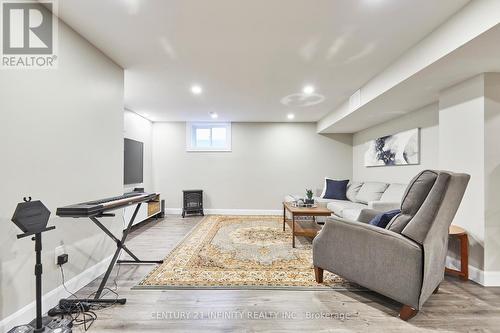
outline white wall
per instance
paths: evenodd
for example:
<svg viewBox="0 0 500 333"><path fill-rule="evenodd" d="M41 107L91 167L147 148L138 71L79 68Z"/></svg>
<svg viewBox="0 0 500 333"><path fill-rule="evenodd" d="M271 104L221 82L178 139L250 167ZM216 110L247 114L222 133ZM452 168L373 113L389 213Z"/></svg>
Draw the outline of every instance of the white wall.
<svg viewBox="0 0 500 333"><path fill-rule="evenodd" d="M485 131L485 191L485 261L484 265L486 271L495 273L499 278L496 284L500 286L500 179L500 149L499 145L500 141L500 73L487 73L485 76L485 123L484 127Z"/></svg>
<svg viewBox="0 0 500 333"><path fill-rule="evenodd" d="M51 70L3 70L0 74L0 173L2 180L0 199L0 317L5 318L34 300L34 244L29 238L17 240L16 235L21 232L10 220L17 203L25 196L32 196L34 200L40 199L52 212L49 224L56 226L56 230L43 234L43 288L44 294L60 285L60 271L54 263L54 248L63 243L69 256L69 263L64 266L68 280L110 255L116 246L90 220L62 218L55 217L56 207L121 194L123 189L123 70L63 23L59 27L59 68ZM120 229L121 221L120 216L103 220L105 224L116 231ZM35 316L33 311L27 315Z"/></svg>
<svg viewBox="0 0 500 333"><path fill-rule="evenodd" d="M153 192L154 190L152 171L152 129L153 125L152 122L129 110L125 110L124 115L124 137L138 141L143 142L144 144L143 179L143 183L138 184L126 185L124 189L125 192L133 190L134 187L144 187L146 192Z"/></svg>
<svg viewBox="0 0 500 333"><path fill-rule="evenodd" d="M480 75L441 92L439 103L439 151L439 168L471 174L471 179L460 207L454 220L454 224L464 227L469 234L470 247L469 254L470 265L480 270L484 269L484 208L485 204L484 191L484 76Z"/></svg>
<svg viewBox="0 0 500 333"><path fill-rule="evenodd" d="M314 123L232 123L232 152L186 152L186 125L182 122L176 123L153 123L153 167L155 190L159 191L166 200L167 209L182 207L182 189L203 189L205 194L205 207L215 209L240 209L269 210L280 209L284 195L294 193L303 194L306 188L318 189L323 187L323 178L327 176L345 179L350 179L352 175L352 156L351 135L335 135L327 136L316 134Z"/></svg>
<svg viewBox="0 0 500 333"><path fill-rule="evenodd" d="M438 104L433 104L405 115L401 117L356 133L353 137L353 179L360 180L407 183L420 171L424 169L434 169L438 167ZM366 150L366 143L373 139L383 136L415 128L420 127L421 143L421 161L419 165L403 166L373 167L364 167L364 154Z"/></svg>

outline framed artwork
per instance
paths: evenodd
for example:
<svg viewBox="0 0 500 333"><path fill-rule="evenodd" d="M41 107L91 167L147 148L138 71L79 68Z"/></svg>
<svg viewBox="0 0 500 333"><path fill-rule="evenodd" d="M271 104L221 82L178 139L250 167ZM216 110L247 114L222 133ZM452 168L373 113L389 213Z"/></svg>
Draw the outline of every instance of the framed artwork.
<svg viewBox="0 0 500 333"><path fill-rule="evenodd" d="M366 145L366 149L364 158L366 167L385 166L410 165L415 165L420 163L420 132L418 127L410 130L382 137L369 141Z"/></svg>

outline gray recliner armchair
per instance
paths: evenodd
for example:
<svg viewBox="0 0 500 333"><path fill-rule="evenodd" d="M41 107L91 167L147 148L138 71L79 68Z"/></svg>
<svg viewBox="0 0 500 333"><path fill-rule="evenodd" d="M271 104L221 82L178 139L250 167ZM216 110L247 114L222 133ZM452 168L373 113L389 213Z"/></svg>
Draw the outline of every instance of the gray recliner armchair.
<svg viewBox="0 0 500 333"><path fill-rule="evenodd" d="M459 206L470 178L468 174L458 174L444 171L424 170L411 181L406 190L401 205L401 213L392 219L385 229L367 223L379 212L364 209L356 223L336 218L329 218L321 231L313 242L313 261L317 283L322 283L324 269L332 272L358 284L395 300L403 304L398 317L406 321L414 316L443 280L448 241L448 230Z"/></svg>

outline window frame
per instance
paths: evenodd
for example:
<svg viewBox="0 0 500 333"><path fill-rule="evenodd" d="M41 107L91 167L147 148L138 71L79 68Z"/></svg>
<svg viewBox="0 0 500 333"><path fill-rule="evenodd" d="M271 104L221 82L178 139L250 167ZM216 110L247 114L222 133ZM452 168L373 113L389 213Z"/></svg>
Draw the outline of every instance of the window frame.
<svg viewBox="0 0 500 333"><path fill-rule="evenodd" d="M232 128L230 122L186 122L186 152L232 152ZM212 130L214 127L225 128L226 130L226 143L224 147L215 147L211 146L207 147L200 147L196 146L195 141L195 129L200 128L210 128L210 138L212 135Z"/></svg>

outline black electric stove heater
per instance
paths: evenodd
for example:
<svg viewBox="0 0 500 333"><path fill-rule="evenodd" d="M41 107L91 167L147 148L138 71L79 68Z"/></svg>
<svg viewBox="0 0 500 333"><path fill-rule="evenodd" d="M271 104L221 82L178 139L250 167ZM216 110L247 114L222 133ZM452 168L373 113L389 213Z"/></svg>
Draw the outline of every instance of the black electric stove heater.
<svg viewBox="0 0 500 333"><path fill-rule="evenodd" d="M183 190L183 208L182 215L183 219L187 214L199 214L204 215L203 208L203 190Z"/></svg>

